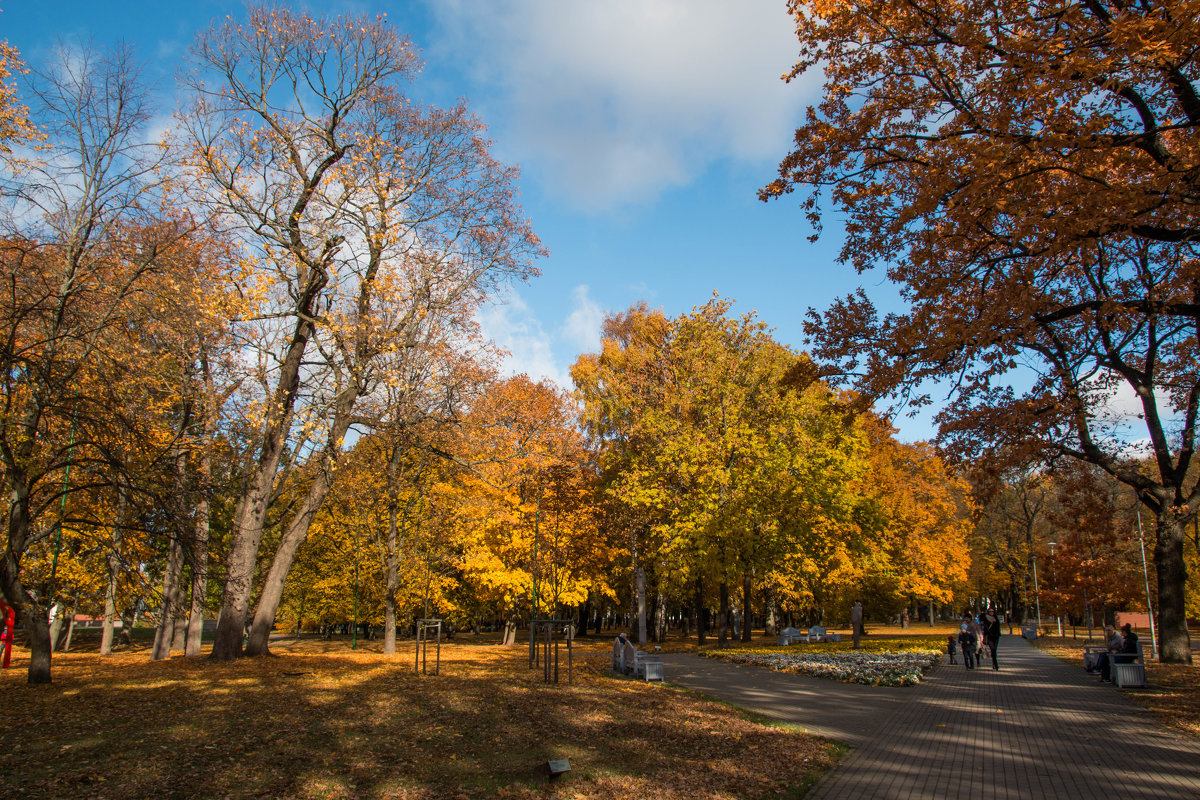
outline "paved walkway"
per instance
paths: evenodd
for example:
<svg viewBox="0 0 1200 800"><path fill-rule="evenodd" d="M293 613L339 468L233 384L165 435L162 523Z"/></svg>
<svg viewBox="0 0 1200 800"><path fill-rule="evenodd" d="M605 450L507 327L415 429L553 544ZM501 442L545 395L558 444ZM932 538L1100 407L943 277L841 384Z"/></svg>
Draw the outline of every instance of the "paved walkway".
<svg viewBox="0 0 1200 800"><path fill-rule="evenodd" d="M664 654L669 681L803 727L813 733L853 745L851 751L808 795L813 800L876 798L951 798L969 800L1048 798L1100 800L1105 797L1138 798L1200 798L1200 740L1172 733L1111 686L1097 685L1097 679L1040 651L1018 637L1006 636L1001 643L1001 670L964 668L941 663L915 688L866 687L724 663L685 654Z"/></svg>

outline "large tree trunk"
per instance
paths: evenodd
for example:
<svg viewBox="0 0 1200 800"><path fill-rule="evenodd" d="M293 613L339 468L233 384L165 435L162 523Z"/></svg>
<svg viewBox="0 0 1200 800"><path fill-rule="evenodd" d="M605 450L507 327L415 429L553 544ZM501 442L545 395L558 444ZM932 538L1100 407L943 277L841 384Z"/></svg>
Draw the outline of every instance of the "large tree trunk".
<svg viewBox="0 0 1200 800"><path fill-rule="evenodd" d="M766 619L765 634L768 636L776 636L778 632L778 625L777 621L778 609L777 600L774 589L768 589L766 601Z"/></svg>
<svg viewBox="0 0 1200 800"><path fill-rule="evenodd" d="M30 662L27 682L31 684L49 684L51 680L51 668L52 646L47 611L35 604L30 602L17 609L19 619L25 628L30 649Z"/></svg>
<svg viewBox="0 0 1200 800"><path fill-rule="evenodd" d="M695 610L698 639L698 644L702 646L706 643L706 626L704 600L704 596L703 592L704 586L703 579L700 575L695 580Z"/></svg>
<svg viewBox="0 0 1200 800"><path fill-rule="evenodd" d="M1186 574L1186 565L1183 558L1184 527L1174 509L1165 505L1157 521L1157 539L1154 551L1154 559L1158 592L1158 609L1160 648L1160 661L1164 663L1192 664L1192 657L1189 632L1187 628L1185 598Z"/></svg>
<svg viewBox="0 0 1200 800"><path fill-rule="evenodd" d="M327 281L324 271L314 269L307 287L296 306L299 318L280 371L280 376L269 407L259 458L235 510L227 563L227 574L211 657L218 660L234 660L242 654L242 641L248 612L257 557L278 467L293 416L304 352L316 328L311 318L313 304Z"/></svg>
<svg viewBox="0 0 1200 800"><path fill-rule="evenodd" d="M300 509L290 522L276 551L258 603L248 641L246 654L252 656L269 654L269 638L282 597L284 584L298 550L306 539L312 522L323 503L332 485L341 447L352 420L352 413L359 393L357 380L351 379L350 383L339 393L334 418L327 438L320 468Z"/></svg>
<svg viewBox="0 0 1200 800"><path fill-rule="evenodd" d="M17 557L26 550L29 530L29 501L28 486L25 474L18 469L9 469L9 513L7 523L8 545L0 556L0 588L9 606L14 610L17 619L25 628L31 653L27 681L31 684L47 684L51 682L51 666L52 648L47 609L35 602L26 590L20 578L20 567Z"/></svg>

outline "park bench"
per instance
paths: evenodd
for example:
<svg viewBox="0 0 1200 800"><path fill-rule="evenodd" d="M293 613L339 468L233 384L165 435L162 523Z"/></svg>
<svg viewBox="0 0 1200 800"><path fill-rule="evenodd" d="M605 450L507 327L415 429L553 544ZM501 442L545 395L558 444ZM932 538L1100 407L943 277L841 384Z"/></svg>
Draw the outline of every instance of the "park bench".
<svg viewBox="0 0 1200 800"><path fill-rule="evenodd" d="M791 645L800 642L804 642L808 641L808 633L790 626L779 633L777 640L777 645Z"/></svg>
<svg viewBox="0 0 1200 800"><path fill-rule="evenodd" d="M840 634L831 634L824 628L820 626L814 626L808 630L806 641L813 643L828 642L840 642L841 638Z"/></svg>
<svg viewBox="0 0 1200 800"><path fill-rule="evenodd" d="M623 643L619 638L614 641L613 670L624 674L630 674L637 678L641 678L647 681L657 680L661 681L665 679L664 666L659 655L640 650L627 640Z"/></svg>
<svg viewBox="0 0 1200 800"><path fill-rule="evenodd" d="M1124 653L1113 654L1111 658L1110 673L1113 684L1118 687L1147 687L1143 647L1144 643L1138 640L1136 654Z"/></svg>
<svg viewBox="0 0 1200 800"><path fill-rule="evenodd" d="M664 681L664 665L659 655L635 649L634 660L634 678L641 678L648 682L655 680Z"/></svg>

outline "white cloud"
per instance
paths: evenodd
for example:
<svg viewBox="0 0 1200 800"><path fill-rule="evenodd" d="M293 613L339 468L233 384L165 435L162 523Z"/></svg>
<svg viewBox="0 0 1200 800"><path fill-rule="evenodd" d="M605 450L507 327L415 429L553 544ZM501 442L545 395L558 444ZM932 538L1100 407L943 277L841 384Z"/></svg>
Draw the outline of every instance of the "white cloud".
<svg viewBox="0 0 1200 800"><path fill-rule="evenodd" d="M613 0L601 3L513 0L485 3L440 0L431 6L445 38L437 44L469 66L476 81L489 93L474 98L505 135L505 147L531 172L542 177L549 190L581 208L595 210L652 199L664 189L689 183L717 159L774 160L784 155L806 94L799 86L785 86L778 77L793 64L797 50L792 23L780 1L767 0L733 3L722 0Z"/></svg>
<svg viewBox="0 0 1200 800"><path fill-rule="evenodd" d="M549 379L566 388L571 386L569 375L558 366L553 354L551 337L529 307L515 290L510 290L504 302L493 304L482 309L478 317L484 334L509 354L502 359L501 372L508 375L526 374L534 380Z"/></svg>
<svg viewBox="0 0 1200 800"><path fill-rule="evenodd" d="M601 343L601 329L605 314L600 305L590 298L588 285L579 285L572 291L573 307L563 323L561 331L562 338L580 353L599 351Z"/></svg>

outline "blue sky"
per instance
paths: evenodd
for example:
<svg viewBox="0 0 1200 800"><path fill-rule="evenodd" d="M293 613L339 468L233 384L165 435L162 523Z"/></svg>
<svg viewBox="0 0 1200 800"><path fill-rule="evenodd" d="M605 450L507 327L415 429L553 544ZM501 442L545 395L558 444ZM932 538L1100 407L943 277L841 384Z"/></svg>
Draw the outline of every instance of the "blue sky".
<svg viewBox="0 0 1200 800"><path fill-rule="evenodd" d="M642 300L673 315L704 303L715 291L736 301L735 312L757 311L781 341L803 349L801 322L808 307L823 308L836 296L852 291L862 279L834 261L841 242L835 219L815 246L795 199L761 204L754 192L772 178L806 103L815 99L816 83L782 83L797 48L783 0L610 0L606 2L559 2L548 0L412 0L405 2L290 3L321 13L384 13L420 50L425 68L409 92L420 101L445 104L464 96L487 124L499 159L522 166L521 202L551 254L539 264L543 274L483 313L486 332L512 353L505 368L569 384L568 369L579 353L597 349L602 316ZM131 43L157 85L165 117L174 109L174 74L195 33L226 15L242 16L244 5L206 0L184 2L0 0L0 34L34 67L59 40ZM927 439L934 433L927 419L896 419L903 440ZM876 275L866 275L872 295L893 295Z"/></svg>

